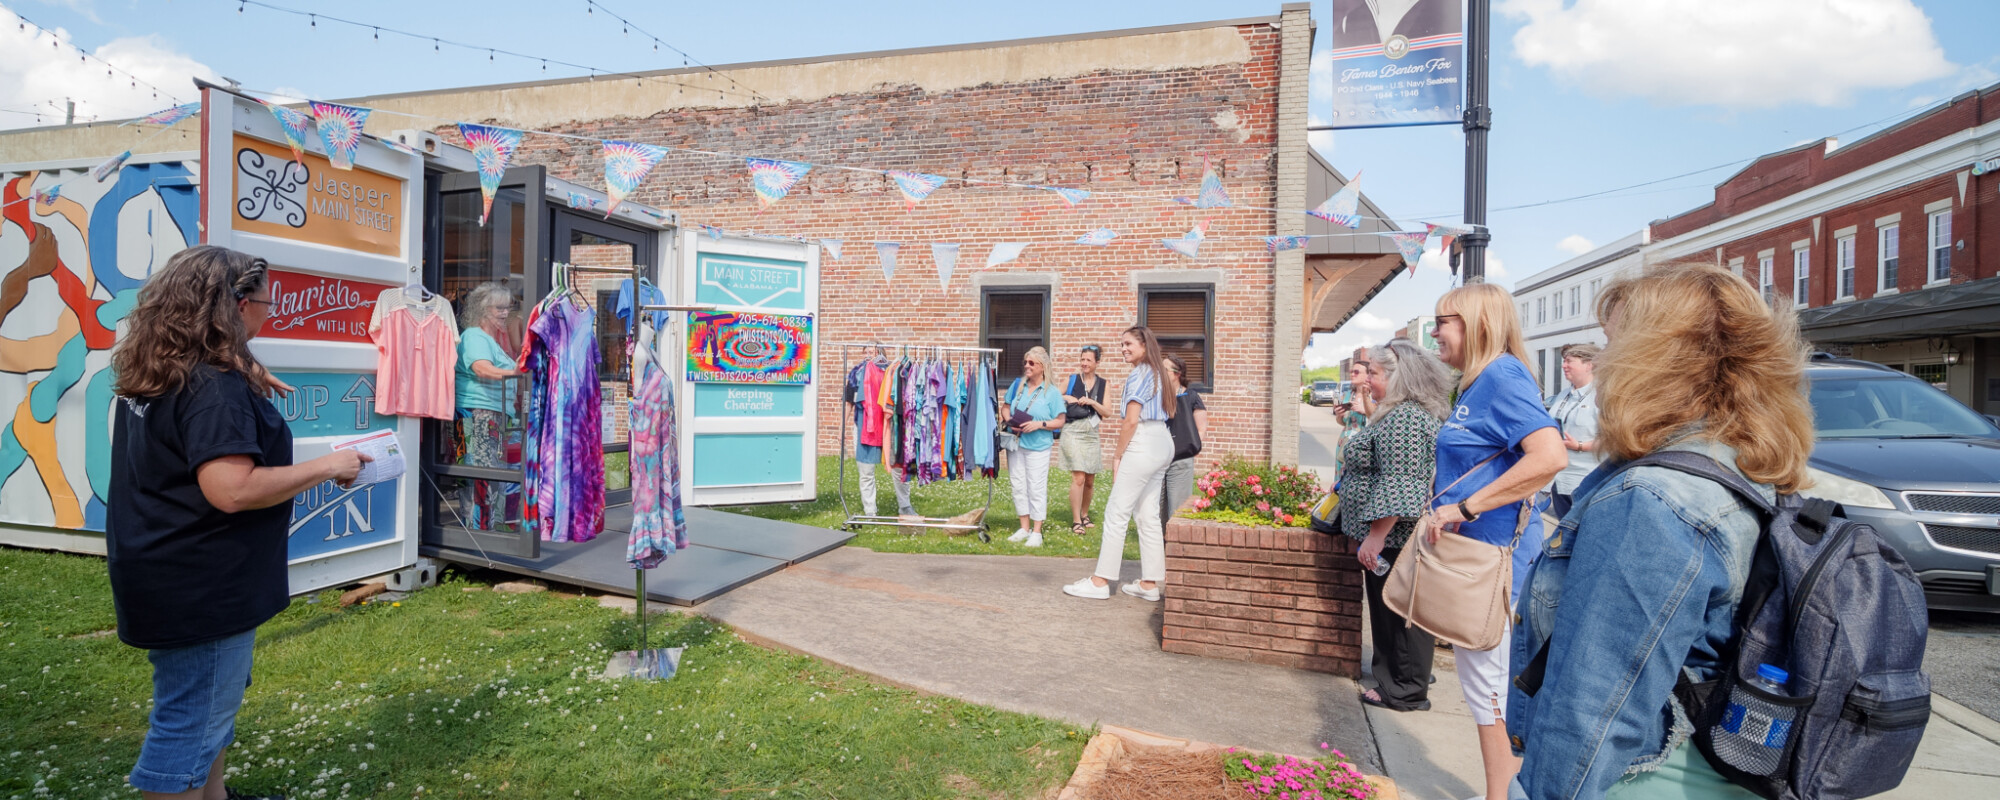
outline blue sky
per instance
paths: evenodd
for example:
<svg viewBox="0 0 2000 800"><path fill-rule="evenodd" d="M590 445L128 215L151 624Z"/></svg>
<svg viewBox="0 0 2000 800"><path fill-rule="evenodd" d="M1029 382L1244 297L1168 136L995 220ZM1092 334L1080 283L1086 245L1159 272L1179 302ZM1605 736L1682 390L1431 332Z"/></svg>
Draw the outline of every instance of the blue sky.
<svg viewBox="0 0 2000 800"><path fill-rule="evenodd" d="M2000 48L1993 45L1991 0L1495 0L1491 206L1497 283L1509 284L1658 219L1709 201L1711 186L1759 154L1836 134L1850 142L1926 105L2000 80ZM226 75L254 88L330 98L582 74L575 70L455 48L333 23L225 0L0 0L0 6L54 29L78 46L172 92L190 96L188 74ZM717 64L1052 35L1276 14L1277 0L1150 0L1143 2L1020 0L1005 3L827 2L675 3L605 0L603 6L704 63ZM681 66L681 57L581 0L496 0L482 4L408 0L269 0L269 4L621 71ZM1457 220L1462 203L1462 136L1454 125L1340 132L1315 136L1315 146L1346 174L1365 169L1364 191L1389 214L1405 222ZM85 115L128 117L170 104L62 48L51 47L0 16L0 128L33 125L29 111L76 96ZM1318 337L1307 358L1320 364L1425 312L1450 278L1429 259L1414 279L1399 278L1343 331ZM1506 210L1713 168L1699 174L1580 201ZM1322 29L1315 47L1326 49L1330 1L1311 3Z"/></svg>

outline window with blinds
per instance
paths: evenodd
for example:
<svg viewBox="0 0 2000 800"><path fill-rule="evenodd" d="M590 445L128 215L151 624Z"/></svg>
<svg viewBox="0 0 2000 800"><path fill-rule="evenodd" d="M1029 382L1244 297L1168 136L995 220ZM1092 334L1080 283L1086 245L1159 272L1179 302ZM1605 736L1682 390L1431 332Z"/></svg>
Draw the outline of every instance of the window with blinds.
<svg viewBox="0 0 2000 800"><path fill-rule="evenodd" d="M1164 354L1178 356L1186 362L1188 371L1187 382L1191 388L1203 392L1212 391L1213 380L1211 343L1213 294L1211 286L1196 287L1167 287L1142 289L1140 297L1140 323L1150 329L1159 340Z"/></svg>
<svg viewBox="0 0 2000 800"><path fill-rule="evenodd" d="M1048 347L1048 293L1046 289L990 290L984 293L981 324L984 347L1000 349L998 371L1002 390L1021 374L1023 359L1027 351L1036 346Z"/></svg>

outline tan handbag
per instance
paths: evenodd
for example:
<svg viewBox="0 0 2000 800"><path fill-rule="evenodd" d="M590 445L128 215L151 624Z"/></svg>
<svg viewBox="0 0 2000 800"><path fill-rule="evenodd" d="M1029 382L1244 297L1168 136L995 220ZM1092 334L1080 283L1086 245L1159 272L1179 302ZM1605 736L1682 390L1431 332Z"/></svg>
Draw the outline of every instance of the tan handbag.
<svg viewBox="0 0 2000 800"><path fill-rule="evenodd" d="M1434 544L1426 542L1427 519L1421 520L1387 578L1383 591L1383 601L1392 611L1441 640L1472 650L1491 650L1503 644L1508 625L1514 551L1531 519L1532 503L1525 499L1520 505L1514 540L1504 547L1449 532L1441 532ZM1432 502L1459 482L1455 481L1432 498ZM1466 472L1467 477L1489 461L1491 457Z"/></svg>

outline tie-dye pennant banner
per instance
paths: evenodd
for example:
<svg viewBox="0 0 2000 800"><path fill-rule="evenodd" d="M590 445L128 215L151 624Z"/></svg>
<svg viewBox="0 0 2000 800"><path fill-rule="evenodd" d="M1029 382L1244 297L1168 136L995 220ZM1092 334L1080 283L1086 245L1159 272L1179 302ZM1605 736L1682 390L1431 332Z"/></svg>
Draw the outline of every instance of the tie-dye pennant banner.
<svg viewBox="0 0 2000 800"><path fill-rule="evenodd" d="M1195 229L1191 230L1178 239L1161 239L1161 244L1167 248L1189 258L1198 258L1200 245L1205 238L1205 230L1208 222L1204 219Z"/></svg>
<svg viewBox="0 0 2000 800"><path fill-rule="evenodd" d="M1083 245L1096 246L1106 246L1119 235L1116 231L1106 228L1098 228L1076 239L1074 243Z"/></svg>
<svg viewBox="0 0 2000 800"><path fill-rule="evenodd" d="M314 101L310 105L321 143L332 166L342 170L351 170L362 136L362 132L370 113L371 109ZM461 130L467 126L461 123ZM487 200L490 206L490 192Z"/></svg>
<svg viewBox="0 0 2000 800"><path fill-rule="evenodd" d="M1204 156L1204 173L1194 205L1198 208L1227 208L1233 205L1218 174L1214 169L1208 157Z"/></svg>
<svg viewBox="0 0 2000 800"><path fill-rule="evenodd" d="M786 196L806 175L813 166L807 163L756 158L746 158L753 188L763 205L767 207Z"/></svg>
<svg viewBox="0 0 2000 800"><path fill-rule="evenodd" d="M1087 190L1071 188L1048 186L1042 187L1056 194L1063 199L1068 207L1073 208L1083 202L1091 196L1091 192Z"/></svg>
<svg viewBox="0 0 2000 800"><path fill-rule="evenodd" d="M1264 239L1268 251L1274 253L1287 250L1302 249L1309 243L1311 236L1271 236Z"/></svg>
<svg viewBox="0 0 2000 800"><path fill-rule="evenodd" d="M1428 235L1427 233L1404 232L1389 233L1390 237L1394 242L1413 274L1423 254Z"/></svg>
<svg viewBox="0 0 2000 800"><path fill-rule="evenodd" d="M955 270L955 266L961 244L955 243L933 243L931 247L932 253L938 269L940 290L948 289L951 276Z"/></svg>
<svg viewBox="0 0 2000 800"><path fill-rule="evenodd" d="M702 231L712 240L718 241L722 239L724 234L724 229L718 226L703 224L701 227Z"/></svg>
<svg viewBox="0 0 2000 800"><path fill-rule="evenodd" d="M943 185L947 179L942 176L901 171L890 171L885 174L893 179L906 201L906 207L911 210L918 204Z"/></svg>
<svg viewBox="0 0 2000 800"><path fill-rule="evenodd" d="M996 266L1010 262L1018 258L1030 243L1024 242L1001 242L995 244L989 254L985 264L989 267Z"/></svg>
<svg viewBox="0 0 2000 800"><path fill-rule="evenodd" d="M120 127L141 123L171 126L199 112L201 107L199 102L180 105L153 113L137 119L122 123Z"/></svg>
<svg viewBox="0 0 2000 800"><path fill-rule="evenodd" d="M124 164L133 154L128 150L102 163L93 169L91 173L94 180L101 183L120 170Z"/></svg>
<svg viewBox="0 0 2000 800"><path fill-rule="evenodd" d="M625 197L637 189L654 167L667 152L665 148L647 144L622 141L604 141L601 148L604 164L607 196L609 200L605 212L607 218L614 212Z"/></svg>
<svg viewBox="0 0 2000 800"><path fill-rule="evenodd" d="M1310 216L1325 220L1344 227L1359 228L1358 206L1360 197L1358 188L1362 173L1358 172L1342 188L1316 208L1305 212Z"/></svg>
<svg viewBox="0 0 2000 800"><path fill-rule="evenodd" d="M881 262L881 267L886 281L892 281L896 266L898 252L900 248L900 243L894 242L878 242L874 244Z"/></svg>
<svg viewBox="0 0 2000 800"><path fill-rule="evenodd" d="M61 185L57 184L34 193L33 198L36 203L45 206L53 203L60 197Z"/></svg>
<svg viewBox="0 0 2000 800"><path fill-rule="evenodd" d="M586 195L575 192L568 192L567 197L568 206L573 209L584 210L593 210L600 206L600 201Z"/></svg>
<svg viewBox="0 0 2000 800"><path fill-rule="evenodd" d="M468 148L472 150L478 170L484 202L481 219L482 227L486 224L494 197L509 163L523 136L521 131L492 126L461 123L458 126Z"/></svg>
<svg viewBox="0 0 2000 800"><path fill-rule="evenodd" d="M423 153L415 148L393 139L388 138L372 137L381 144L393 150L409 155L422 157Z"/></svg>
<svg viewBox="0 0 2000 800"><path fill-rule="evenodd" d="M833 259L837 261L841 259L843 240L835 239L821 239L820 242L822 249L829 253Z"/></svg>
<svg viewBox="0 0 2000 800"><path fill-rule="evenodd" d="M293 152L295 161L302 163L307 140L315 135L316 126L312 115L280 105L265 103L266 107L270 110L278 122Z"/></svg>

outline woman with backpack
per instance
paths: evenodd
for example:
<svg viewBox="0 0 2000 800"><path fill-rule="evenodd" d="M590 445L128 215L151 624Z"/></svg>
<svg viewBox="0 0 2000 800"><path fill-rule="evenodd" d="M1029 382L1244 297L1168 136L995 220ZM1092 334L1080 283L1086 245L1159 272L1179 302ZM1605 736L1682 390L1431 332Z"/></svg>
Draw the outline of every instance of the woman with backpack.
<svg viewBox="0 0 2000 800"><path fill-rule="evenodd" d="M1773 310L1741 276L1708 265L1667 265L1612 284L1597 302L1609 344L1595 364L1601 409L1595 443L1607 462L1576 486L1573 509L1547 541L1520 600L1512 650L1521 679L1511 693L1507 726L1524 758L1512 794L1515 798L1754 798L1754 793L1725 779L1686 741L1694 726L1673 690L1685 671L1697 683L1719 676L1762 525L1759 512L1717 481L1658 465L1618 469L1621 463L1663 451L1701 454L1749 480L1766 501L1804 489L1814 436L1812 412L1802 391L1805 352L1792 310Z"/></svg>

